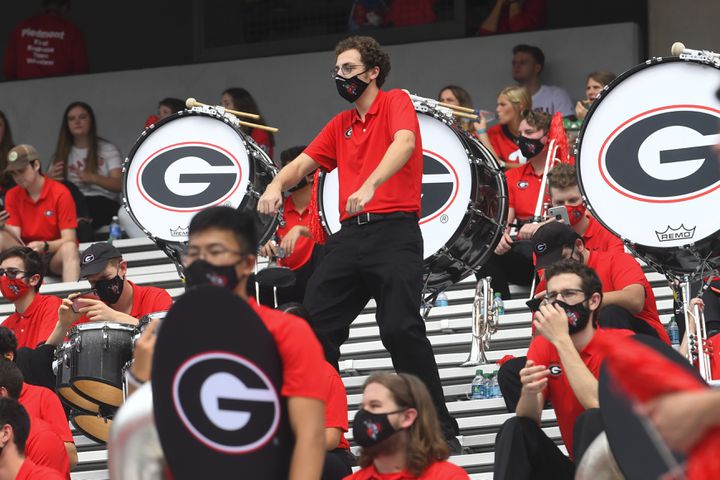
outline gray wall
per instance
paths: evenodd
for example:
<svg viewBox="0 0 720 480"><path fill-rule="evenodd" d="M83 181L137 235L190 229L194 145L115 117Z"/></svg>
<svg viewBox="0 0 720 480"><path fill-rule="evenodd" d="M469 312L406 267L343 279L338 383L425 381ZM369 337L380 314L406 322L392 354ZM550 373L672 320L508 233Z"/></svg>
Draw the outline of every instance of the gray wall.
<svg viewBox="0 0 720 480"><path fill-rule="evenodd" d="M720 21L720 0L687 0L683 1L671 0L650 0L648 4L648 48L650 56L668 56L673 42L682 41L689 48L699 50L705 49L720 52L720 38L718 34L718 21Z"/></svg>
<svg viewBox="0 0 720 480"><path fill-rule="evenodd" d="M207 103L219 101L220 92L230 86L243 86L252 92L269 123L282 129L277 138L277 151L290 146L308 142L333 114L348 106L337 94L329 72L334 63L331 44L326 52L107 73L0 84L0 107L9 117L16 141L35 145L44 159L49 159L54 149L63 110L72 100L84 100L95 108L100 134L119 146L123 154L127 154L141 130L148 115L154 113L158 100L167 96L184 98L192 96ZM544 49L547 57L545 82L566 87L575 99L582 97L586 73L598 69L608 69L620 73L638 62L637 28L629 23L602 26L388 46L392 61L392 71L387 83L388 88L405 88L420 95L434 97L443 85L452 83L467 87L479 108L494 109L496 92L512 82L510 75L511 47L519 43L535 44Z"/></svg>

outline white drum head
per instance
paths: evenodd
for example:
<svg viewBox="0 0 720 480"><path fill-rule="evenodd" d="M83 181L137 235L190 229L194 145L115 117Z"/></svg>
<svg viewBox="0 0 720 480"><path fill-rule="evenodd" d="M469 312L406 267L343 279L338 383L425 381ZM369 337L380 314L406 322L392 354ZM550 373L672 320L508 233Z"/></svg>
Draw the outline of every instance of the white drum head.
<svg viewBox="0 0 720 480"><path fill-rule="evenodd" d="M238 208L246 193L250 173L248 154L241 135L232 126L221 120L207 115L185 114L162 124L149 134L135 149L128 160L125 182L126 204L137 222L155 238L169 242L186 242L189 222L197 212L212 206L222 205Z"/></svg>
<svg viewBox="0 0 720 480"><path fill-rule="evenodd" d="M700 63L662 59L656 64L639 66L620 77L592 108L581 135L577 162L581 188L594 213L610 230L634 243L652 247L668 248L691 244L708 237L720 230L720 222L711 214L720 203L720 167L717 155L710 149L720 142L720 104L715 94L720 84L720 70Z"/></svg>
<svg viewBox="0 0 720 480"><path fill-rule="evenodd" d="M436 118L423 114L418 114L423 149L422 210L420 225L424 243L424 258L426 259L446 245L460 227L468 207L471 195L472 179L471 167L465 148L452 129ZM330 231L334 233L340 230L340 220L338 174L335 170L325 176L321 194L322 198L323 215Z"/></svg>

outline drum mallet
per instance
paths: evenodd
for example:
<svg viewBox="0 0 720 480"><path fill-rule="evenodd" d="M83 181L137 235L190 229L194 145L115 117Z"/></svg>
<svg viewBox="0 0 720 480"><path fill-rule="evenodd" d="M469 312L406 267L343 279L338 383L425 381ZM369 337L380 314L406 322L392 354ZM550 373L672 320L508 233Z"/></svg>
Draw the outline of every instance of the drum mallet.
<svg viewBox="0 0 720 480"><path fill-rule="evenodd" d="M245 127L255 128L275 133L279 131L277 128L259 124L239 120L240 125L247 126ZM191 97L186 100L186 108L201 107L214 107L214 106L202 103ZM257 119L261 117L255 114L227 109L225 111L239 117L243 117Z"/></svg>

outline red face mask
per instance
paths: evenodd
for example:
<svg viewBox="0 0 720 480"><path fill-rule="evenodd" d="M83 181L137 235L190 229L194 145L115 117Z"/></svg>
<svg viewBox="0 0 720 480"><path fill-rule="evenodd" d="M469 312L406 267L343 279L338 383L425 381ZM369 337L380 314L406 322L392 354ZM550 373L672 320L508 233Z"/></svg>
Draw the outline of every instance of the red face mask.
<svg viewBox="0 0 720 480"><path fill-rule="evenodd" d="M586 211L586 206L582 203L578 205L566 205L565 207L567 211L569 220L571 226L575 226L577 224L585 217Z"/></svg>
<svg viewBox="0 0 720 480"><path fill-rule="evenodd" d="M12 302L20 298L26 294L31 287L20 278L13 279L9 279L6 274L0 277L0 291L6 299Z"/></svg>

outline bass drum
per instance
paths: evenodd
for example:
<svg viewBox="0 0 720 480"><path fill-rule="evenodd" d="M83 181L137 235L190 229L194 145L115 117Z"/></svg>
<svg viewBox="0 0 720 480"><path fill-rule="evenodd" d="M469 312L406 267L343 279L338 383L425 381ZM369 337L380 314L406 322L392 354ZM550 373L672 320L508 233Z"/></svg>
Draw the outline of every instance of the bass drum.
<svg viewBox="0 0 720 480"><path fill-rule="evenodd" d="M627 71L606 87L590 108L576 145L576 159L579 185L585 200L593 215L608 229L620 237L638 255L659 271L673 277L688 276L694 279L702 278L720 266L720 225L711 214L720 202L720 172L718 158L711 148L720 142L720 102L716 96L720 80L720 69L709 63L682 57L653 58Z"/></svg>
<svg viewBox="0 0 720 480"><path fill-rule="evenodd" d="M424 243L424 270L425 294L432 294L443 290L475 272L485 263L499 241L507 218L508 203L505 176L493 156L480 142L464 133L444 110L436 108L433 101L414 101L422 138L423 160L422 211L419 221ZM329 235L340 230L339 188L337 170L320 176L319 194L320 219Z"/></svg>
<svg viewBox="0 0 720 480"><path fill-rule="evenodd" d="M209 106L179 112L164 119L144 130L124 162L123 203L133 221L180 265L180 254L188 239L188 225L197 212L213 206L227 206L251 213L255 218L262 245L269 240L277 225L277 218L258 214L256 208L259 198L278 170L263 150L241 131L235 119L220 114Z"/></svg>

